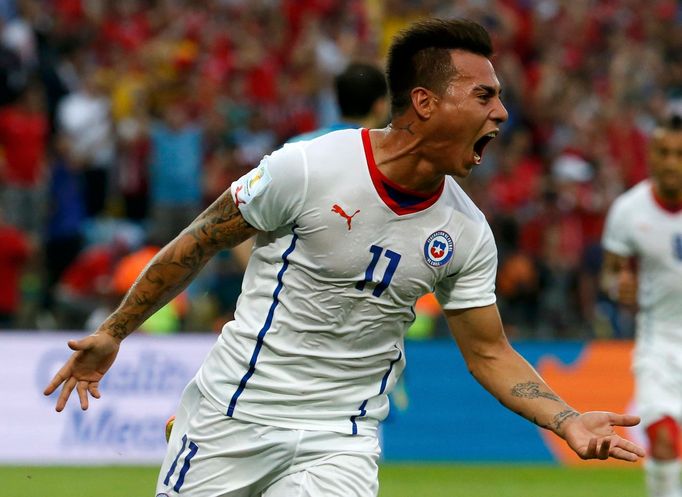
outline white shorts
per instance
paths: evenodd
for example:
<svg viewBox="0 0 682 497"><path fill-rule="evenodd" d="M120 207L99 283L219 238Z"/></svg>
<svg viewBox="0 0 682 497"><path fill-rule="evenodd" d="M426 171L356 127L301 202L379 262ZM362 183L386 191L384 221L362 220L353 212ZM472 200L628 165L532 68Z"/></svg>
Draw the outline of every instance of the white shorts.
<svg viewBox="0 0 682 497"><path fill-rule="evenodd" d="M245 422L228 417L214 407L200 392L193 380L186 388L182 397L156 487L157 497L375 497L378 492L378 460L380 451L377 438L368 436L353 436L330 432L285 429Z"/></svg>
<svg viewBox="0 0 682 497"><path fill-rule="evenodd" d="M642 419L642 424L644 428L668 415L679 422L682 422L682 350L674 344L659 341L658 343L638 343L635 349L633 364L633 371L636 382L635 397L638 414Z"/></svg>

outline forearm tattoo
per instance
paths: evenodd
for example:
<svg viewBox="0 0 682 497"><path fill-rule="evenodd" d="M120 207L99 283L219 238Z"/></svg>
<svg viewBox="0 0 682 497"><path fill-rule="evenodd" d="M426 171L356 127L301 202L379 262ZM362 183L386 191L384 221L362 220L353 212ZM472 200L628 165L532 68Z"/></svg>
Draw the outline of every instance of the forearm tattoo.
<svg viewBox="0 0 682 497"><path fill-rule="evenodd" d="M536 382L528 382L524 383L520 383L514 386L511 391L512 396L516 397L533 399L538 398L546 398L551 400L560 401L561 399L554 393L540 390L540 384Z"/></svg>
<svg viewBox="0 0 682 497"><path fill-rule="evenodd" d="M199 272L210 258L221 249L233 247L256 233L255 229L248 225L237 209L228 190L201 214L174 240L164 247L152 260L133 285L117 310L110 316L105 325L113 336L119 339L125 338L144 322L150 316L183 290Z"/></svg>
<svg viewBox="0 0 682 497"><path fill-rule="evenodd" d="M566 420L579 416L579 413L572 409L567 409L559 413L554 416L552 422L546 427L555 432L558 432Z"/></svg>
<svg viewBox="0 0 682 497"><path fill-rule="evenodd" d="M544 398L562 403L562 399L552 392L541 390L541 385L536 382L527 382L525 383L520 383L514 386L511 391L512 396L516 397L529 399ZM539 426L558 433L565 421L580 415L575 410L568 408L553 416L551 423L544 424L539 421L536 416L526 418L530 421ZM520 411L519 414L524 415Z"/></svg>

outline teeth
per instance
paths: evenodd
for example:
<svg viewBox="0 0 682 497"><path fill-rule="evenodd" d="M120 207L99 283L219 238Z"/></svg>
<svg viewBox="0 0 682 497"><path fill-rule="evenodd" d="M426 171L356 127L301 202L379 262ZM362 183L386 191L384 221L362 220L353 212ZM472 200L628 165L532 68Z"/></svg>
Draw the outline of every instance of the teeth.
<svg viewBox="0 0 682 497"><path fill-rule="evenodd" d="M474 160L477 165L481 163L481 156L479 154L475 153L474 154Z"/></svg>

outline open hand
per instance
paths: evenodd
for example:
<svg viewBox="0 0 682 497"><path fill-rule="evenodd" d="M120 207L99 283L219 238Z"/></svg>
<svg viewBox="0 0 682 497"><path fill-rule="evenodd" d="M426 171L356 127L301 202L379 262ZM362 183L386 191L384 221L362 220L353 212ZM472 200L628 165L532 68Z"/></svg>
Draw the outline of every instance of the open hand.
<svg viewBox="0 0 682 497"><path fill-rule="evenodd" d="M61 369L57 372L44 391L44 395L51 395L59 386L64 384L56 404L56 411L61 412L64 408L74 388L76 388L80 401L81 409L86 410L89 406L88 391L93 398L100 398L99 382L115 360L119 347L120 341L106 333L96 333L79 340L68 340L68 345L74 352Z"/></svg>
<svg viewBox="0 0 682 497"><path fill-rule="evenodd" d="M566 422L564 437L569 446L583 459L602 459L613 458L633 462L644 456L646 452L641 447L615 433L614 426L636 426L640 420L637 416L598 411L591 411L582 414Z"/></svg>

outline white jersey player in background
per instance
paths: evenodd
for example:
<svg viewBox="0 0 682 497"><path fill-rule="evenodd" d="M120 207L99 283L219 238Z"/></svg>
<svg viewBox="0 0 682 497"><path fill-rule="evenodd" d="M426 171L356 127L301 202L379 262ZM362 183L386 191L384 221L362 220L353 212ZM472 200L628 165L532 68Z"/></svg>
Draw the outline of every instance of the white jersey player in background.
<svg viewBox="0 0 682 497"><path fill-rule="evenodd" d="M633 361L633 369L636 380L636 403L648 438L650 457L645 464L647 485L650 497L682 497L682 487L680 483L680 450L678 445L682 418L682 118L674 117L664 126L658 127L651 136L649 157L651 178L637 185L617 198L609 212L603 239L605 254L601 286L615 299L628 306L638 305L636 344ZM630 260L636 259L637 275Z"/></svg>
<svg viewBox="0 0 682 497"><path fill-rule="evenodd" d="M450 176L466 177L480 162L486 143L497 134L508 113L500 101L500 86L490 61L492 46L486 30L471 21L430 19L413 25L396 38L390 50L387 72L393 118L386 129L339 131L311 141L289 145L265 158L257 168L239 180L150 262L117 309L92 336L68 342L74 353L46 388L47 395L64 383L55 408L60 412L75 387L83 410L88 407L88 394L99 398L98 382L114 361L120 344L144 319L184 288L213 254L257 234L234 321L227 324L197 375L184 392L157 485L158 496L370 497L376 495L379 451L375 427L388 413L387 395L404 367L403 334L414 318L412 307L418 297L434 289L446 313L448 323L470 370L477 380L507 407L560 436L583 458L615 458L633 461L644 455L643 449L614 433L614 426L636 425L638 417L604 412L578 413L557 396L506 340L495 303L496 248L487 221Z"/></svg>

